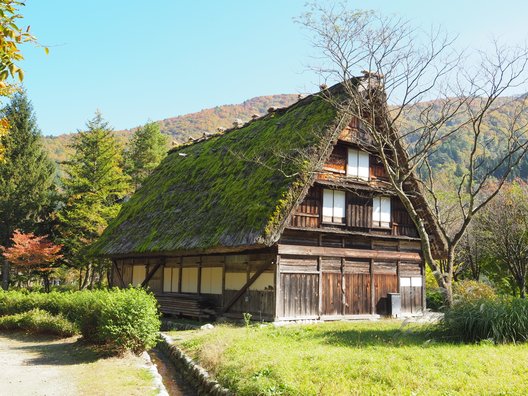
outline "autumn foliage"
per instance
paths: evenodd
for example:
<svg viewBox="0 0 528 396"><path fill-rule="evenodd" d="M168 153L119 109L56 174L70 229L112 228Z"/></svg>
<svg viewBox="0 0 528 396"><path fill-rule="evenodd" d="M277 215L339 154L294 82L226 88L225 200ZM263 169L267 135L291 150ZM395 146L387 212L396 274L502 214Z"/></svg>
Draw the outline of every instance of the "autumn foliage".
<svg viewBox="0 0 528 396"><path fill-rule="evenodd" d="M3 256L13 265L22 270L29 271L49 272L53 263L63 256L60 253L62 246L55 244L47 239L47 236L37 236L32 233L23 233L17 230L12 237L12 246L6 248L0 246L0 250L3 251Z"/></svg>

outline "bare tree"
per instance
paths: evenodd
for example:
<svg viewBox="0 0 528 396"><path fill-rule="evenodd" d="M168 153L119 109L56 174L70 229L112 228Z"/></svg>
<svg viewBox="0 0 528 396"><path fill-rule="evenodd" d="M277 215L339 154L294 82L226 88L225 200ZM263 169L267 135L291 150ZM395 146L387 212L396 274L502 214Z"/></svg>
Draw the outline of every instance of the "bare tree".
<svg viewBox="0 0 528 396"><path fill-rule="evenodd" d="M528 186L522 182L509 184L498 194L496 199L482 212L478 219L479 230L482 234L486 253L496 264L502 275L508 274L519 291L520 298L525 298L526 292L526 285L528 278Z"/></svg>
<svg viewBox="0 0 528 396"><path fill-rule="evenodd" d="M298 20L313 34L313 45L319 52L319 65L314 69L325 82L342 82L347 100L329 92L325 95L342 113L359 120L362 129L370 138L362 143L366 149L377 152L387 171L390 185L408 211L418 230L426 263L431 268L440 287L444 290L447 304L452 303L452 283L456 260L456 249L476 214L494 198L528 150L527 131L526 98L514 95L526 88L528 51L525 47L505 48L494 42L493 52L460 53L454 50L456 41L438 29L425 32L415 28L407 21L394 17L386 17L372 12L352 11L342 4L326 9L313 4L309 11ZM468 141L469 151L460 176L453 179L454 204L443 205L437 170L430 162L435 153L461 135ZM486 132L489 121L499 115L508 121L492 136ZM363 70L364 78L354 78ZM441 237L432 241L433 233Z"/></svg>

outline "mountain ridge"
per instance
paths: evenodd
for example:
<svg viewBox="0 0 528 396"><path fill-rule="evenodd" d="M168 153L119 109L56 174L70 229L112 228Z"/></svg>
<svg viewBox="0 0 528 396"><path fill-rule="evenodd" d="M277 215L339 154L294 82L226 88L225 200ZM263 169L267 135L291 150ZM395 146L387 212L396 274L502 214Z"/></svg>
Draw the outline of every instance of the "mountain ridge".
<svg viewBox="0 0 528 396"><path fill-rule="evenodd" d="M191 138L196 138L201 136L205 133L215 132L218 128L231 128L236 120L244 122L250 120L253 114L264 115L270 107L287 107L298 100L298 94L278 94L273 95L258 96L248 99L241 103L221 105L186 114L155 121L159 123L161 132L171 137L173 144L179 144L187 141ZM43 136L43 144L48 151L51 159L59 164L67 159L72 151L69 146L76 133L63 133L65 134ZM115 135L122 144L126 143L136 128L113 131Z"/></svg>

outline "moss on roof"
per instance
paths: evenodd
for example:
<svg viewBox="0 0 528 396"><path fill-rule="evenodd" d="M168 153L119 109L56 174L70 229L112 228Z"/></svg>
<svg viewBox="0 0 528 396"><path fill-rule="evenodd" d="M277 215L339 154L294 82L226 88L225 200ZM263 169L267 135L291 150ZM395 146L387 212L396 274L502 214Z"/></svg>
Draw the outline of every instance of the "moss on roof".
<svg viewBox="0 0 528 396"><path fill-rule="evenodd" d="M299 196L322 152L322 146L334 136L338 116L334 108L328 102L316 95L312 95L287 108L278 110L249 123L244 126L193 144L182 146L172 150L139 190L125 203L116 219L110 224L94 247L95 252L104 255L124 255L132 253L157 253L196 249L209 249L253 245L271 245L283 220Z"/></svg>

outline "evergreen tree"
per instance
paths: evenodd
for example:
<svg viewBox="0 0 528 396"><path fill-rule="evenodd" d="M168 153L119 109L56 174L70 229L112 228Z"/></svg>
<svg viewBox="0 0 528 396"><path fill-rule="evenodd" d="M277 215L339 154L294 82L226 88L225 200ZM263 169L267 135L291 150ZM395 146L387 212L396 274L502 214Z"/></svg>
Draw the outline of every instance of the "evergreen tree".
<svg viewBox="0 0 528 396"><path fill-rule="evenodd" d="M25 232L33 232L38 231L48 217L50 209L52 208L55 189L54 181L55 167L48 157L42 146L41 134L37 126L32 106L25 92L14 94L11 101L2 111L2 115L7 120L9 127L9 133L1 138L5 156L3 161L0 165L0 245L9 246L11 237L15 229L19 229ZM2 285L5 290L8 286L8 280L9 270L8 263L4 261L2 268Z"/></svg>
<svg viewBox="0 0 528 396"><path fill-rule="evenodd" d="M135 131L125 156L126 172L131 178L133 185L135 189L139 188L146 178L167 154L168 146L168 137L162 134L158 123L154 122L149 122Z"/></svg>
<svg viewBox="0 0 528 396"><path fill-rule="evenodd" d="M79 269L79 285L81 289L88 285L93 286L95 279L101 284L108 263L104 260L93 257L89 254L89 246L102 232L112 218L116 216L120 208L122 200L129 190L128 177L124 175L121 165L122 159L121 151L111 129L98 112L95 117L87 123L87 130L78 133L72 145L74 152L72 158L66 165L67 176L63 181L65 193L65 200L64 205L58 213L59 229L67 263L71 266Z"/></svg>

